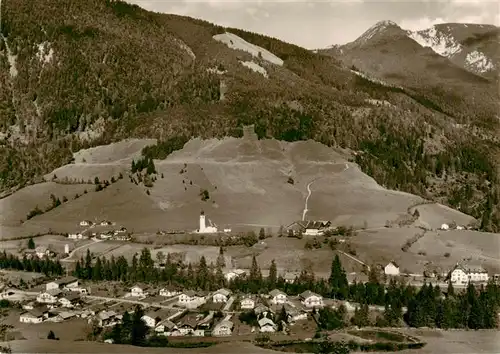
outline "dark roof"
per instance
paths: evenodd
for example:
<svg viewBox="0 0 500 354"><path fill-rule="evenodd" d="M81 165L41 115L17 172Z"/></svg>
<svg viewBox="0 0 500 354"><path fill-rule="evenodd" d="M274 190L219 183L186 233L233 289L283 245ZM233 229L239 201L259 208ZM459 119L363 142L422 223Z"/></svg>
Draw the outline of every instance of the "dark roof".
<svg viewBox="0 0 500 354"><path fill-rule="evenodd" d="M29 314L30 315L36 318L42 317L44 313L44 312L48 312L47 311L43 311L37 308L32 309L34 310L30 310L22 314L23 315Z"/></svg>
<svg viewBox="0 0 500 354"><path fill-rule="evenodd" d="M78 281L78 279L72 276L68 276L54 281L56 283L60 285L64 285L72 283L76 281Z"/></svg>
<svg viewBox="0 0 500 354"><path fill-rule="evenodd" d="M62 298L66 299L71 302L72 301L79 300L81 296L79 295L81 294L74 292L72 292L67 295L63 296Z"/></svg>
<svg viewBox="0 0 500 354"><path fill-rule="evenodd" d="M296 225L303 229L319 229L324 228L330 226L331 222L330 221L320 220L309 220L307 221L297 221L287 226L287 229L292 227Z"/></svg>

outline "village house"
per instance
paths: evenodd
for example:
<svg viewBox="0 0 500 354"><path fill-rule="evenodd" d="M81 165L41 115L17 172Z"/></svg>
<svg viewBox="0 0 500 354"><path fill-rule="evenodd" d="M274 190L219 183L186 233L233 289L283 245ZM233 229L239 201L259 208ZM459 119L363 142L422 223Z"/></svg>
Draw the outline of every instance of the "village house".
<svg viewBox="0 0 500 354"><path fill-rule="evenodd" d="M212 297L212 301L215 303L226 303L228 300L231 294L231 291L227 289L219 289L214 293Z"/></svg>
<svg viewBox="0 0 500 354"><path fill-rule="evenodd" d="M472 266L456 265L450 273L448 277L453 284L461 285L465 285L469 283L487 283L489 279L488 273L483 267L479 266Z"/></svg>
<svg viewBox="0 0 500 354"><path fill-rule="evenodd" d="M266 317L269 313L273 314L272 313L271 309L263 304L259 303L254 309L254 313L256 314L257 318Z"/></svg>
<svg viewBox="0 0 500 354"><path fill-rule="evenodd" d="M178 289L171 287L169 288L164 288L159 291L159 295L165 297L173 297L178 295L182 293Z"/></svg>
<svg viewBox="0 0 500 354"><path fill-rule="evenodd" d="M53 322L63 322L72 318L76 317L76 313L75 312L67 311L63 311L61 312L60 312L53 318L52 319Z"/></svg>
<svg viewBox="0 0 500 354"><path fill-rule="evenodd" d="M89 220L83 220L81 221L80 222L80 226L92 226L93 224L93 222Z"/></svg>
<svg viewBox="0 0 500 354"><path fill-rule="evenodd" d="M177 327L174 323L167 319L165 319L158 323L155 328L155 332L158 333L162 334L166 336L171 336L173 332L177 329Z"/></svg>
<svg viewBox="0 0 500 354"><path fill-rule="evenodd" d="M142 287L138 285L136 285L132 287L130 292L130 296L135 297L142 298L147 296L148 294L148 290L150 290L146 287Z"/></svg>
<svg viewBox="0 0 500 354"><path fill-rule="evenodd" d="M283 307L285 311L286 317L287 315L286 322L289 323L293 323L300 320L304 320L307 319L307 313L303 311L301 311L295 307L294 307L289 304L284 304Z"/></svg>
<svg viewBox="0 0 500 354"><path fill-rule="evenodd" d="M240 308L244 310L249 310L254 309L256 301L255 300L253 296L245 296L241 299L240 304Z"/></svg>
<svg viewBox="0 0 500 354"><path fill-rule="evenodd" d="M231 281L236 278L245 276L246 275L246 271L241 269L235 269L227 272L226 272L224 276L227 281Z"/></svg>
<svg viewBox="0 0 500 354"><path fill-rule="evenodd" d="M45 310L33 309L28 311L21 314L19 320L22 323L30 323L34 324L43 322L47 317L48 315L48 310Z"/></svg>
<svg viewBox="0 0 500 354"><path fill-rule="evenodd" d="M69 235L68 233L68 238L71 239L83 239L85 238L83 234L81 233L70 233Z"/></svg>
<svg viewBox="0 0 500 354"><path fill-rule="evenodd" d="M301 293L299 297L301 301L302 304L307 308L316 308L323 307L324 305L322 296L312 292L309 290L307 290L302 293Z"/></svg>
<svg viewBox="0 0 500 354"><path fill-rule="evenodd" d="M198 322L198 320L193 316L187 316L182 319L182 320L177 326L178 329L180 333L180 335L193 335L196 329Z"/></svg>
<svg viewBox="0 0 500 354"><path fill-rule="evenodd" d="M214 326L213 332L213 336L229 336L233 333L232 332L234 326L233 322L232 322L228 320L222 320Z"/></svg>
<svg viewBox="0 0 500 354"><path fill-rule="evenodd" d="M295 236L303 234L309 236L318 236L323 235L325 230L331 225L331 221L314 221L310 220L308 221L304 221L300 220L295 222L291 224L286 227L287 233L290 236Z"/></svg>
<svg viewBox="0 0 500 354"><path fill-rule="evenodd" d="M64 297L59 298L58 302L60 303L62 307L71 308L75 307L80 301L81 300L80 295L80 294L72 292L67 295L63 296Z"/></svg>
<svg viewBox="0 0 500 354"><path fill-rule="evenodd" d="M204 294L200 292L196 292L192 290L188 290L180 294L178 301L179 305L185 306L186 307L193 308L198 307L206 302L206 298Z"/></svg>
<svg viewBox="0 0 500 354"><path fill-rule="evenodd" d="M53 304L57 303L59 295L63 292L59 289L51 289L40 293L37 297L36 300L38 303Z"/></svg>
<svg viewBox="0 0 500 354"><path fill-rule="evenodd" d="M97 314L97 315L90 318L89 317L88 323L93 323L91 322L96 321L98 326L101 327L111 327L118 323L120 323L121 317L114 311L102 311Z"/></svg>
<svg viewBox="0 0 500 354"><path fill-rule="evenodd" d="M262 317L258 322L260 328L260 332L275 332L276 330L276 326L274 322L270 319L266 317Z"/></svg>
<svg viewBox="0 0 500 354"><path fill-rule="evenodd" d="M152 311L147 311L141 318L146 324L149 328L155 328L157 324L158 323L162 320L166 319L164 311L158 310L150 310Z"/></svg>
<svg viewBox="0 0 500 354"><path fill-rule="evenodd" d="M112 224L112 222L105 220L104 220L100 222L100 226L111 226Z"/></svg>
<svg viewBox="0 0 500 354"><path fill-rule="evenodd" d="M78 279L72 276L67 276L48 283L46 285L46 290L58 289L63 290L74 290L78 289Z"/></svg>
<svg viewBox="0 0 500 354"><path fill-rule="evenodd" d="M287 294L286 294L278 289L273 289L269 294L272 303L275 304L282 304L286 303L287 299Z"/></svg>
<svg viewBox="0 0 500 354"><path fill-rule="evenodd" d="M400 271L399 267L397 263L393 261L390 261L384 268L384 274L390 276L398 276L400 275Z"/></svg>
<svg viewBox="0 0 500 354"><path fill-rule="evenodd" d="M283 277L284 281L287 283L291 284L295 282L300 273L296 272L286 272Z"/></svg>

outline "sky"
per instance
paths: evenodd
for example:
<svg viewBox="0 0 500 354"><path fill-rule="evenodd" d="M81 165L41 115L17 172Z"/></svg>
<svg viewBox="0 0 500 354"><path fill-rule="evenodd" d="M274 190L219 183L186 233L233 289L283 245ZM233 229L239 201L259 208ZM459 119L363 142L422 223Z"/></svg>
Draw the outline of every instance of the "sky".
<svg viewBox="0 0 500 354"><path fill-rule="evenodd" d="M234 27L264 34L310 49L324 48L334 44L344 44L354 40L375 23L382 20L392 20L407 30L417 30L430 27L435 24L450 22L490 24L500 26L500 7L496 1L486 0L387 0L383 1L369 0L206 0L127 0L149 10L157 12L178 14L203 19L227 27Z"/></svg>

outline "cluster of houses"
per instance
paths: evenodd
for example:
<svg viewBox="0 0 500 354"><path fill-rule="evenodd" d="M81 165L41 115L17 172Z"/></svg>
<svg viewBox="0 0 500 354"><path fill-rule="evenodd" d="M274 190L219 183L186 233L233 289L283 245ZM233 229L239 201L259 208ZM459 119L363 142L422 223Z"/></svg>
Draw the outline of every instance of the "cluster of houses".
<svg viewBox="0 0 500 354"><path fill-rule="evenodd" d="M128 241L131 239L130 234L124 226L118 229L108 230L100 232L88 229L80 232L70 233L68 234L68 238L78 240L91 238L92 237L104 239L108 239L124 241ZM110 221L104 220L98 223L94 223L89 220L82 220L79 225L85 227L93 228L97 226L105 227L109 227L115 225Z"/></svg>
<svg viewBox="0 0 500 354"><path fill-rule="evenodd" d="M35 258L42 259L48 257L52 257L56 256L56 252L55 252L49 247L42 246L38 246L34 249L28 249L24 250L24 255L25 255L27 259L37 259Z"/></svg>
<svg viewBox="0 0 500 354"><path fill-rule="evenodd" d="M286 227L287 234L290 236L306 235L307 236L319 236L323 235L325 231L331 229L331 222L324 220L315 221L311 220L307 220L303 221L297 221L291 224Z"/></svg>

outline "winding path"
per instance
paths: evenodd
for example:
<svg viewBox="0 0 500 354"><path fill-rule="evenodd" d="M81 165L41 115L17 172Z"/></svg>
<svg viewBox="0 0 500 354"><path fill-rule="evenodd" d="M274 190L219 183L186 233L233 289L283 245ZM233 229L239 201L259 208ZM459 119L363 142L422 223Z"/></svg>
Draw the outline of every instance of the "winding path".
<svg viewBox="0 0 500 354"><path fill-rule="evenodd" d="M308 201L312 193L311 189L310 188L312 184L316 181L321 178L326 178L324 177L318 177L316 178L307 184L307 188L308 194L305 200L305 204L302 216L302 221L305 221L305 218L308 211ZM349 170L349 165L346 163L345 162L345 168L339 173L345 172L348 168Z"/></svg>

